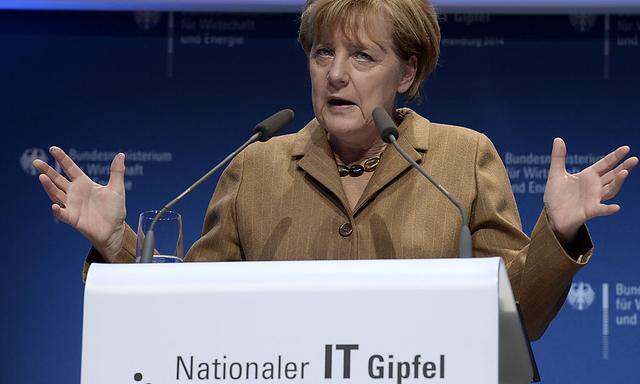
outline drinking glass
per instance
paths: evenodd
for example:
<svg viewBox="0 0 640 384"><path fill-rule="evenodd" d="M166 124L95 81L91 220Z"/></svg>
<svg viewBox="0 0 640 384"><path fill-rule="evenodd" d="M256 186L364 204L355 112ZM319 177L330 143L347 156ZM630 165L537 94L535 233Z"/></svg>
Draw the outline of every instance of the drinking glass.
<svg viewBox="0 0 640 384"><path fill-rule="evenodd" d="M153 263L169 263L182 262L184 258L183 247L182 218L179 213L172 211L166 211L160 219L155 224L154 229L155 245L153 259ZM136 255L136 262L140 261L145 236L154 218L158 211L153 210L144 212L139 215L137 234Z"/></svg>

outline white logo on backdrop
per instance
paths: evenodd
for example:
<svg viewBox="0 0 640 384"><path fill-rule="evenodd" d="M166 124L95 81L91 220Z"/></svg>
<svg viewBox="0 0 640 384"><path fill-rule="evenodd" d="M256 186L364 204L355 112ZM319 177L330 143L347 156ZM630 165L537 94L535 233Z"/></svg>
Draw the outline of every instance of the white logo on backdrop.
<svg viewBox="0 0 640 384"><path fill-rule="evenodd" d="M574 29L580 32L585 32L591 30L595 26L597 15L570 15L569 17L570 23Z"/></svg>
<svg viewBox="0 0 640 384"><path fill-rule="evenodd" d="M592 288L590 284L583 282L574 282L571 286L567 299L570 305L576 310L582 311L590 307L593 302L595 298L595 292Z"/></svg>
<svg viewBox="0 0 640 384"><path fill-rule="evenodd" d="M38 159L46 163L49 163L49 157L47 153L44 149L38 148L29 148L25 150L20 158L20 163L21 167L26 174L33 176L37 175L38 171L34 168L32 164L34 160ZM58 163L54 161L53 167L56 171L60 173L61 169Z"/></svg>
<svg viewBox="0 0 640 384"><path fill-rule="evenodd" d="M67 154L90 179L99 184L106 185L110 174L110 167L113 157L118 153L117 151L92 149L88 150L80 150L73 148L68 148ZM133 187L133 177L141 177L145 175L145 165L152 163L166 163L174 161L172 152L166 152L153 150L143 151L132 149L126 152L126 173L125 190L130 191ZM38 171L32 165L33 161L37 159L47 163L59 173L63 173L60 165L50 156L46 150L34 147L26 149L19 159L21 167L26 174L33 176L37 175Z"/></svg>
<svg viewBox="0 0 640 384"><path fill-rule="evenodd" d="M147 12L134 12L134 18L137 25L143 30L149 30L157 26L160 21L161 13L157 12L151 12L145 11Z"/></svg>

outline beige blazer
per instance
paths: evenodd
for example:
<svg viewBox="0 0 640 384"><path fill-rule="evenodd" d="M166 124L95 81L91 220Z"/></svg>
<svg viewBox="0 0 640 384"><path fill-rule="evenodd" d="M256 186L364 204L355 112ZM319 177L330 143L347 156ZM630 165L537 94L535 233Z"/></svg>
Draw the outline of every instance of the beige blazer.
<svg viewBox="0 0 640 384"><path fill-rule="evenodd" d="M202 236L185 256L190 261L208 261L409 258L448 258L457 256L461 219L456 209L402 158L392 146L387 147L376 170L355 209L351 209L343 190L334 159L325 131L315 119L297 133L273 138L269 142L253 144L233 161L221 176L206 213ZM469 214L475 256L499 256L504 259L514 292L522 307L526 326L532 338L538 339L563 304L573 276L590 258L592 245L585 227L581 229L577 241L570 246L573 258L566 252L550 229L544 209L530 239L521 230L521 223L506 171L493 145L485 135L465 128L433 123L408 109L404 109L405 118L400 126L399 144L459 200ZM124 248L116 261L131 262L135 253L135 235L128 229ZM102 259L94 251L89 256L87 263Z"/></svg>

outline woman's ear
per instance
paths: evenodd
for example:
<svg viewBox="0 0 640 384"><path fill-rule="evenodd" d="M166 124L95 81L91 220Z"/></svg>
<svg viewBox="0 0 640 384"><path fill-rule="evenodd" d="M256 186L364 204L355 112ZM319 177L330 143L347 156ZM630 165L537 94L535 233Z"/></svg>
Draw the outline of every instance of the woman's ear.
<svg viewBox="0 0 640 384"><path fill-rule="evenodd" d="M397 89L398 93L402 94L408 91L412 84L415 78L417 71L417 58L414 54L406 63L402 64L402 71L401 75L400 82Z"/></svg>

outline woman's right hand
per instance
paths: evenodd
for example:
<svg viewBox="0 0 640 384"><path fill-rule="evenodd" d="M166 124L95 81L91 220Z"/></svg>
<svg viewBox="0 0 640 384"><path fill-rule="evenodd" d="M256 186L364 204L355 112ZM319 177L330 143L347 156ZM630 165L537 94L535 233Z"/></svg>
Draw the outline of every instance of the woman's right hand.
<svg viewBox="0 0 640 384"><path fill-rule="evenodd" d="M52 201L52 211L55 218L73 227L85 236L92 244L108 261L112 261L121 249L123 245L126 212L124 179L125 167L124 163L125 157L123 153L118 153L114 158L111 165L109 183L105 186L96 183L85 174L62 149L54 146L50 148L50 153L60 165L67 177L60 174L43 161L35 160L32 165L40 172L39 180L47 194Z"/></svg>

